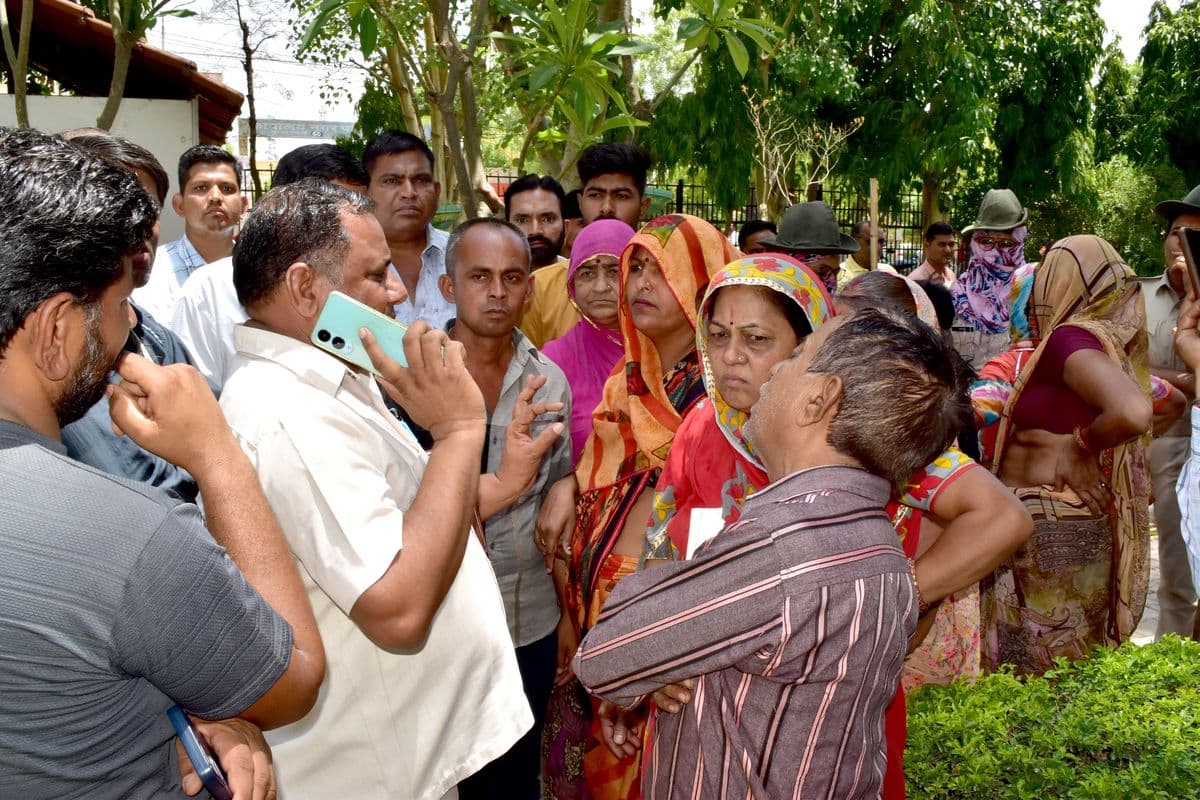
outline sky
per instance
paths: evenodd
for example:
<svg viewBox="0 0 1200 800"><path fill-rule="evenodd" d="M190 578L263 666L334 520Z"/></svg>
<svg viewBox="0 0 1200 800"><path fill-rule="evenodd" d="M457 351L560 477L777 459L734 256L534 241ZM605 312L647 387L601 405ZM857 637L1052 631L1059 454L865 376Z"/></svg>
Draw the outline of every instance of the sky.
<svg viewBox="0 0 1200 800"><path fill-rule="evenodd" d="M353 101L345 99L329 104L319 97L326 69L301 64L295 58L289 36L280 35L263 43L255 60L257 107L259 118L352 121L355 115ZM228 6L228 0L193 0L184 6L198 12L196 17L183 19L165 18L148 36L150 44L193 60L202 71L216 73L230 86L245 93L246 83L241 63L241 41L235 22L228 12L214 11L214 6ZM1108 29L1106 44L1119 35L1127 61L1135 61L1144 41L1142 32L1153 0L1100 0L1100 14ZM363 72L355 66L346 66L333 73L354 94L361 88ZM278 140L264 143L267 151L260 153L260 159L273 160L301 142L294 140ZM258 0L262 7L269 8L280 0ZM1177 9L1180 0L1167 0L1170 7ZM236 145L236 129L230 140Z"/></svg>

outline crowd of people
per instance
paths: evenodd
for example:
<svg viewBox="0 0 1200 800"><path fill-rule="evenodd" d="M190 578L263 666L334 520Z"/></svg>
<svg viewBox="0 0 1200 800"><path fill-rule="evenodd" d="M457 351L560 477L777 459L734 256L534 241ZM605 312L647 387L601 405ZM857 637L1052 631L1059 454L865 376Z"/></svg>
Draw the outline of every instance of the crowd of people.
<svg viewBox="0 0 1200 800"><path fill-rule="evenodd" d="M682 213L646 220L648 155L633 144L593 144L578 158L579 189L568 194L552 176L527 175L507 186L501 212L442 230L432 225L440 195L431 148L411 133L380 132L357 159L335 145L302 146L281 158L269 192L248 209L235 160L219 147L195 146L181 156L172 208L185 220L182 238L159 245L159 218L171 181L154 155L136 143L95 131L0 131L0 544L0 795L27 798L160 798L203 790L166 714L181 705L225 771L234 797L609 800L647 798L904 797L905 692L1010 666L1028 676L1130 638L1146 606L1152 497L1162 566L1159 633L1193 634L1199 554L1200 465L1190 464L1200 301L1180 245L1181 229L1200 225L1200 190L1157 207L1167 224L1162 277L1141 281L1107 241L1079 231L1026 264L1027 211L1010 189L989 190L965 237L966 264L955 264L960 232L940 221L925 231L924 261L907 276L871 257L877 226L863 219L844 232L830 206L813 200L743 226L735 242L707 221ZM335 292L405 325L402 353L359 330L369 370L321 345L317 322Z"/></svg>

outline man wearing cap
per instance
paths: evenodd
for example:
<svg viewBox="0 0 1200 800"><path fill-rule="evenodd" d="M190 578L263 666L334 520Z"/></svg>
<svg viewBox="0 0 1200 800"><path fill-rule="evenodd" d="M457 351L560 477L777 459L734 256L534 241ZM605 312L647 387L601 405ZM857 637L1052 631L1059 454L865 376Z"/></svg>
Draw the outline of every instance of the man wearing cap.
<svg viewBox="0 0 1200 800"><path fill-rule="evenodd" d="M1154 514L1157 526L1160 579L1158 593L1159 611L1156 639L1170 632L1189 637L1193 634L1197 599L1181 530L1181 515L1175 487L1190 450L1190 419L1186 415L1153 440L1146 454L1155 491ZM1174 350L1173 333L1187 289L1186 266L1182 252L1179 230L1185 227L1200 228L1200 185L1180 200L1170 200L1157 204L1155 212L1167 220L1167 231L1163 246L1166 269L1159 277L1142 280L1149 337L1149 357L1152 373L1178 388L1190 399L1195 398L1195 375Z"/></svg>
<svg viewBox="0 0 1200 800"><path fill-rule="evenodd" d="M857 252L860 246L854 239L840 231L833 210L822 201L811 201L794 205L785 210L778 227L778 233L759 240L759 244L768 252L783 253L807 264L822 281L831 294L837 291L840 266L838 256Z"/></svg>
<svg viewBox="0 0 1200 800"><path fill-rule="evenodd" d="M975 222L962 230L964 235L971 234L968 266L952 289L955 317L951 330L954 347L977 371L990 359L1007 350L1009 346L1010 303L1009 294L1016 271L1025 265L1024 245L1028 212L1011 189L992 189L987 192L982 202Z"/></svg>
<svg viewBox="0 0 1200 800"><path fill-rule="evenodd" d="M850 254L840 265L838 280L838 289L844 288L847 284L855 278L870 271L876 270L893 274L897 274L896 270L890 265L881 260L871 267L871 222L863 219L852 226L850 236L858 244L858 249ZM878 241L878 254L881 258L887 239L880 233Z"/></svg>

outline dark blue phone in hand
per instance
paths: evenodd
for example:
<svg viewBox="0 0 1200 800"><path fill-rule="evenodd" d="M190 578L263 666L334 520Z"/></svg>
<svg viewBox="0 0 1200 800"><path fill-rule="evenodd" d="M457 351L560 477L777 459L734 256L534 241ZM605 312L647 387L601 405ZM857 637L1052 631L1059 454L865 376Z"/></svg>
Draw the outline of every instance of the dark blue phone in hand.
<svg viewBox="0 0 1200 800"><path fill-rule="evenodd" d="M181 742L188 757L206 789L214 800L233 800L233 793L228 784L223 772L208 748L207 744L191 724L182 708L177 705L168 710L167 715Z"/></svg>

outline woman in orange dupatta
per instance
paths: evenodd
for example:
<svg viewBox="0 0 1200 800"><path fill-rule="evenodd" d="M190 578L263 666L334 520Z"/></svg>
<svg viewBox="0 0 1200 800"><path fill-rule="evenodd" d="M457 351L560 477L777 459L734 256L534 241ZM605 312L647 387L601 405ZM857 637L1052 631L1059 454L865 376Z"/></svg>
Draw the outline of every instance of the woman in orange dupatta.
<svg viewBox="0 0 1200 800"><path fill-rule="evenodd" d="M705 395L700 362L695 345L697 306L711 276L737 255L735 250L715 227L691 215L668 215L649 222L630 240L621 257L619 324L626 348L625 360L609 379L593 418L593 433L586 444L576 472L579 490L563 608L580 636L590 628L617 582L637 570L653 500L653 489L683 415ZM571 675L552 694L544 737L543 796L559 800L640 798L638 755L617 759L602 742L596 713L598 706Z"/></svg>

